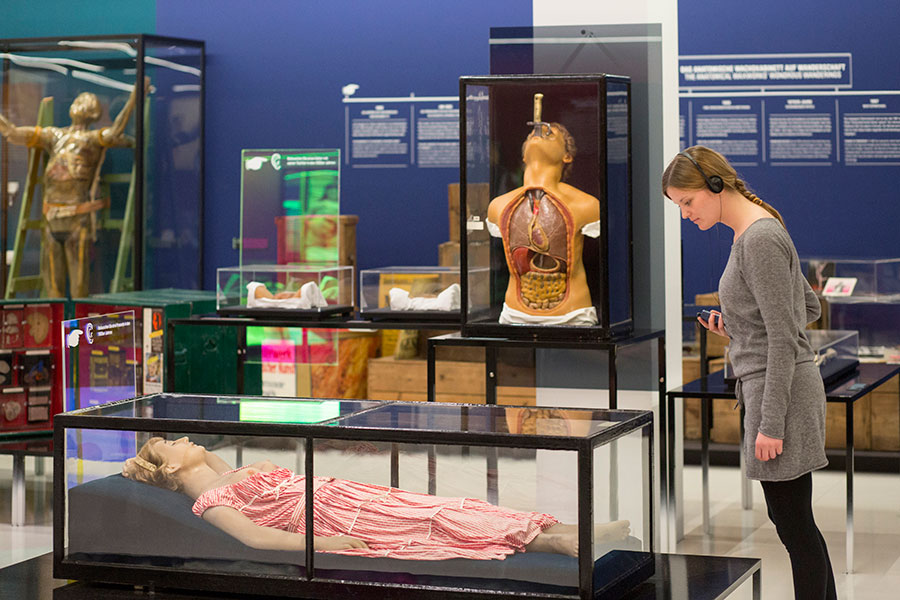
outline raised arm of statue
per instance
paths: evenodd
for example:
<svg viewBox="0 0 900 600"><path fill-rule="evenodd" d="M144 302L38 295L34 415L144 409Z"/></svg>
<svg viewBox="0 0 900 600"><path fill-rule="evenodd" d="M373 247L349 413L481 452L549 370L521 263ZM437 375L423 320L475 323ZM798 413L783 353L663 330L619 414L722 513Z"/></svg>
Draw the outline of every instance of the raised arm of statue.
<svg viewBox="0 0 900 600"><path fill-rule="evenodd" d="M110 127L104 128L99 131L99 140L102 146L113 147L127 146L131 144L131 139L123 135L128 122L135 107L138 87L137 81L131 92L128 99ZM145 76L144 85L145 94L150 92L150 78Z"/></svg>
<svg viewBox="0 0 900 600"><path fill-rule="evenodd" d="M0 135L8 139L10 143L21 145L31 145L36 143L39 133L39 128L32 126L16 126L9 121L4 115L0 114Z"/></svg>

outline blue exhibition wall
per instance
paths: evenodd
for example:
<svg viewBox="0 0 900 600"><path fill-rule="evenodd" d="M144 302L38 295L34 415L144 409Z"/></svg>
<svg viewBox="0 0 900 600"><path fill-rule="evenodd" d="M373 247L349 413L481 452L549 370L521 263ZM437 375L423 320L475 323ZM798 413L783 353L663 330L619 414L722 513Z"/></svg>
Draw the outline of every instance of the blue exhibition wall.
<svg viewBox="0 0 900 600"><path fill-rule="evenodd" d="M345 157L353 124L359 122L358 105L343 103L342 88L356 83L355 98L394 99L415 95L452 100L425 103L379 102L362 103L375 112L378 106L396 107L400 116L427 110L444 118L444 126L455 127L459 75L489 73L489 27L531 24L531 0L424 2L413 0L301 2L224 0L157 0L157 33L205 40L207 53L206 126L205 288L214 287L215 267L237 265L237 252L232 249L232 238L238 237L240 166L240 151L245 148L340 148ZM451 163L435 154L429 162L414 154L418 148L407 132L405 139L364 139L370 150L377 144L385 152L370 160L341 162L341 213L358 215L357 252L360 269L396 264L437 265L437 245L449 239L447 185L458 180L458 156ZM397 127L410 126L397 119L385 119Z"/></svg>
<svg viewBox="0 0 900 600"><path fill-rule="evenodd" d="M782 212L801 257L900 257L900 206L897 184L900 174L900 70L895 53L900 14L895 4L872 0L849 3L830 0L760 1L750 4L695 1L679 2L680 91L683 147L699 143L718 148L736 165L739 173L755 192ZM690 222L683 222L684 300L691 303L695 294L715 290L729 253L732 232L724 227L700 233Z"/></svg>

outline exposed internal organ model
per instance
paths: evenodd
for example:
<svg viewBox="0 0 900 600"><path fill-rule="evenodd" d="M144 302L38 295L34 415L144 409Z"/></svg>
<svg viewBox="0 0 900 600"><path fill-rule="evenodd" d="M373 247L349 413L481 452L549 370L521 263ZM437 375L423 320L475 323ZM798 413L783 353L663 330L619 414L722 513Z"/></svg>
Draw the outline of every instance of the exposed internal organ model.
<svg viewBox="0 0 900 600"><path fill-rule="evenodd" d="M523 305L534 310L552 310L565 301L569 288L568 280L571 249L568 242L572 237L572 217L566 207L543 189L533 188L527 190L503 212L501 219L501 230L508 241L506 247L507 259L514 271L513 275L518 281L518 296Z"/></svg>
<svg viewBox="0 0 900 600"><path fill-rule="evenodd" d="M582 256L585 236L595 237L600 234L600 212L597 198L563 181L571 174L577 149L574 138L565 126L558 122L545 122L541 120L543 94L535 93L534 98L534 119L527 124L532 127L522 146L522 159L524 164L523 185L493 198L488 206L486 225L491 236L502 238L504 252L509 272L509 280L498 322L502 324L593 326L599 322L597 310L592 301Z"/></svg>

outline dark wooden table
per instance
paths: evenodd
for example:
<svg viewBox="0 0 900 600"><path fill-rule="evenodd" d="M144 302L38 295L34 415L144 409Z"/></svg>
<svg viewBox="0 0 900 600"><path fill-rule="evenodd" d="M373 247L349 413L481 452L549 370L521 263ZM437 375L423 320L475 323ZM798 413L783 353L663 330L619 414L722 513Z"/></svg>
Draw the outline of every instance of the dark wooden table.
<svg viewBox="0 0 900 600"><path fill-rule="evenodd" d="M862 363L856 372L841 380L825 387L826 399L828 403L844 403L846 413L846 573L853 573L854 531L853 527L854 509L853 481L854 475L854 410L855 402L885 383L900 372L900 365L877 363ZM667 392L666 412L668 417L662 421L668 424L670 430L661 433L661 444L666 440L669 445L668 457L673 457L675 436L674 428L675 398L701 398L701 454L703 501L703 521L704 533L710 533L708 476L709 464L709 441L710 429L707 417L711 400L736 401L734 386L726 384L723 371L718 371ZM745 509L752 509L752 497L749 479L744 476L743 452L740 452L742 481L742 504ZM668 466L669 475L667 479L670 485L674 485L674 460L670 460ZM670 510L675 514L678 499L670 491ZM741 422L741 438L743 438L743 422Z"/></svg>

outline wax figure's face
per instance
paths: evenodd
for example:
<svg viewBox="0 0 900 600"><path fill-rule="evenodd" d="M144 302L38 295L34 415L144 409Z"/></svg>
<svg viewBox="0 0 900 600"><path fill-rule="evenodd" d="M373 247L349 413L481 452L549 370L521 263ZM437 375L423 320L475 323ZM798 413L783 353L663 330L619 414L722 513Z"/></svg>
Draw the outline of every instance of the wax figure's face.
<svg viewBox="0 0 900 600"><path fill-rule="evenodd" d="M152 449L155 453L163 459L166 465L178 467L189 466L204 461L203 457L205 450L202 446L197 445L192 442L185 436L176 440L160 440L153 444Z"/></svg>
<svg viewBox="0 0 900 600"><path fill-rule="evenodd" d="M718 194L714 194L706 188L695 190L687 190L671 187L666 189L666 194L680 210L683 219L688 219L704 231L718 223L721 216L721 202Z"/></svg>
<svg viewBox="0 0 900 600"><path fill-rule="evenodd" d="M97 96L91 93L81 93L73 102L70 107L70 117L74 123L92 123L100 118L101 114L100 104Z"/></svg>
<svg viewBox="0 0 900 600"><path fill-rule="evenodd" d="M539 137L530 134L526 140L523 152L523 161L527 163L530 158L541 156L546 162L559 163L569 163L573 161L573 157L566 152L565 141L564 137L561 132L554 128L544 128L544 132L543 136Z"/></svg>

